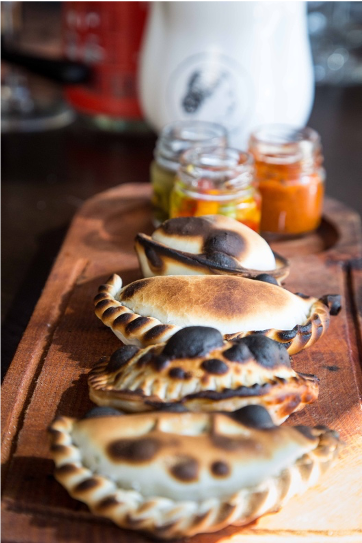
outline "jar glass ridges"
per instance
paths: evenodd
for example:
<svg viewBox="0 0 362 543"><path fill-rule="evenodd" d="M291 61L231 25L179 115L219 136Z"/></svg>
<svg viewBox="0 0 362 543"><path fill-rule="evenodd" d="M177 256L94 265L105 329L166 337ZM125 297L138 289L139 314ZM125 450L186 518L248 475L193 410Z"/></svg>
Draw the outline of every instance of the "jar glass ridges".
<svg viewBox="0 0 362 543"><path fill-rule="evenodd" d="M227 133L225 128L219 124L203 121L179 121L168 125L162 129L157 142L154 154L155 158L151 165L151 181L153 189L152 201L154 213L154 221L156 225L160 224L169 218L169 200L179 163L179 159L182 153L193 146L227 146Z"/></svg>
<svg viewBox="0 0 362 543"><path fill-rule="evenodd" d="M191 148L181 156L180 163L170 201L170 217L191 216L199 216L215 214L221 214L235 219L245 224L258 232L260 223L260 195L254 183L254 162L252 156L248 153L229 148L213 147Z"/></svg>
<svg viewBox="0 0 362 543"><path fill-rule="evenodd" d="M320 138L317 132L309 128L299 129L282 125L268 125L255 130L250 137L249 148L255 159L255 178L262 196L262 208L261 231L266 234L272 234L281 237L288 237L306 233L312 231L317 228L321 220L324 191L325 172L322 166L323 158Z"/></svg>

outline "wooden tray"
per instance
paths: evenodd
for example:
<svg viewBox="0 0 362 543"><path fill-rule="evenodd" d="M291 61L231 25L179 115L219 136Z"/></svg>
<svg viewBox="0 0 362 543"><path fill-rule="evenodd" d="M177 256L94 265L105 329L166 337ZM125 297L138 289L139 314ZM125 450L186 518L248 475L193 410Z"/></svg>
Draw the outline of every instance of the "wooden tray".
<svg viewBox="0 0 362 543"><path fill-rule="evenodd" d="M98 195L84 205L74 220L10 368L3 386L3 444L3 541L9 543L88 542L144 542L148 539L141 534L121 530L108 521L91 515L84 505L70 498L66 492L52 477L53 467L49 454L46 428L56 415L81 416L91 407L87 389L87 373L101 355L109 354L119 346L118 339L94 316L93 299L99 285L113 272L118 272L126 283L141 277L133 247L133 240L137 232L151 233L149 197L151 188L147 185L123 185ZM321 381L320 400L288 420L290 424L325 424L339 431L346 444L338 464L325 475L318 486L292 501L281 511L267 516L244 528L230 527L216 534L200 535L190 539L190 543L213 543L217 541L233 543L260 543L336 540L346 542L361 541L362 493L362 459L360 398L362 389L360 360L362 352L361 319L358 310L362 303L362 278L360 224L358 215L337 202L327 199L323 223L317 232L307 237L273 245L275 250L291 258L292 270L285 284L290 290L318 296L329 293L341 293L344 299L342 313L332 319L328 332L315 346L294 356L294 365L297 370L318 375Z"/></svg>

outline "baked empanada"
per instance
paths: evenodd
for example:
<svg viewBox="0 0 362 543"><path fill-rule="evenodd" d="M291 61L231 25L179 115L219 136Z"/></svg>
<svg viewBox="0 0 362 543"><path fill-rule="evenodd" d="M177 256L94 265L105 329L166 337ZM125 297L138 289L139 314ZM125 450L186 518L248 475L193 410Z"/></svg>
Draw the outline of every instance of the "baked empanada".
<svg viewBox="0 0 362 543"><path fill-rule="evenodd" d="M97 405L110 406L133 412L154 410L166 405L182 405L192 411L234 411L246 405L257 404L266 407L275 423L280 424L293 412L298 411L318 398L318 380L315 376L298 374L291 367L288 353L282 345L262 335L248 336L234 342L226 342L219 331L212 328L196 326L184 328L172 336L167 343L141 349L132 345L124 346L113 353L111 357L102 359L89 374L90 397Z"/></svg>
<svg viewBox="0 0 362 543"><path fill-rule="evenodd" d="M81 420L63 417L56 419L50 427L51 451L56 465L55 476L74 498L86 503L95 514L109 518L122 527L146 531L160 538L171 538L218 530L229 524L245 524L266 513L278 510L289 498L315 484L319 476L336 460L340 447L338 434L324 427L275 427L268 413L262 406L247 406L232 414L156 412L124 416L114 409L97 407Z"/></svg>
<svg viewBox="0 0 362 543"><path fill-rule="evenodd" d="M334 295L324 296L320 299L293 294L278 285L259 280L227 275L181 276L159 276L138 280L123 288L121 277L114 275L104 285L99 286L99 294L95 297L96 315L126 344L145 346L164 342L181 328L194 325L209 326L217 329L228 339L260 333L285 344L291 355L311 345L321 336L328 327L330 314L337 314L340 308L340 296Z"/></svg>
<svg viewBox="0 0 362 543"><path fill-rule="evenodd" d="M254 277L263 272L272 275L280 281L289 274L289 262L279 255L273 253L266 241L259 235L248 227L233 219L220 215L211 215L202 217L181 217L168 220L155 230L151 237L144 234L137 234L135 242L135 247L144 277L149 277L157 275L197 275L218 274L239 275L247 277Z"/></svg>

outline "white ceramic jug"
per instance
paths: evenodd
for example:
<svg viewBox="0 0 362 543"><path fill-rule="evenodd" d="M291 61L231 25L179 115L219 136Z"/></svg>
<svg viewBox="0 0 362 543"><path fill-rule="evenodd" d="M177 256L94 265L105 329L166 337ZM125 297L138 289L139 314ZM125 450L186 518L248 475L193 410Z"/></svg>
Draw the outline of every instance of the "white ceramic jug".
<svg viewBox="0 0 362 543"><path fill-rule="evenodd" d="M314 89L312 62L306 23L306 4L300 1L285 2L263 1L217 1L191 2L153 2L147 26L141 53L139 78L141 102L146 119L157 132L166 124L175 120L195 119L212 121L223 124L228 130L231 145L241 148L245 148L250 131L261 124L278 123L305 126L312 106Z"/></svg>

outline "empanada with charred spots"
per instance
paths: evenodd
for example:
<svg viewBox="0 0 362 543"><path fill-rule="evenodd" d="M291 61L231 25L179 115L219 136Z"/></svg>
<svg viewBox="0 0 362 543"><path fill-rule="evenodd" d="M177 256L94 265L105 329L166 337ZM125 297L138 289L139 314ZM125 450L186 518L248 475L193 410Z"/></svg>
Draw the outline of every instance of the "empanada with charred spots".
<svg viewBox="0 0 362 543"><path fill-rule="evenodd" d="M234 411L246 405L255 404L264 406L269 412L275 424L280 424L292 413L318 398L318 380L315 376L296 373L291 367L289 355L282 345L263 335L248 336L234 342L224 341L220 332L212 328L196 326L182 329L172 336L166 343L140 349L131 345L122 347L114 352L111 357L102 359L91 371L88 380L91 399L98 405L118 408L130 412L136 412L154 410L166 405L182 405L192 411Z"/></svg>
<svg viewBox="0 0 362 543"><path fill-rule="evenodd" d="M196 275L219 274L238 275L248 277L254 277L262 273L268 273L281 281L289 274L289 262L284 258L272 252L267 242L258 234L248 227L234 219L219 215L211 215L202 217L181 217L168 220L156 229L152 235L138 234L135 241L135 247L144 277L159 275Z"/></svg>
<svg viewBox="0 0 362 543"><path fill-rule="evenodd" d="M109 326L122 342L139 346L145 346L165 342L175 333L182 328L195 325L208 326L218 329L225 339L230 339L260 333L284 344L292 355L314 343L328 328L330 315L337 314L340 308L340 295L327 295L319 299L292 293L278 285L266 281L270 280L276 283L274 278L267 276L260 280L228 275L178 276L159 276L137 280L122 289L122 280L118 275L113 275L104 285L99 286L99 293L95 298L95 312L105 325Z"/></svg>
<svg viewBox="0 0 362 543"><path fill-rule="evenodd" d="M268 512L276 511L293 496L316 484L319 477L336 459L341 445L337 433L321 426L312 428L302 427L274 426L268 413L263 407L254 405L242 408L232 414L177 412L159 412L125 415L114 409L96 407L82 420L65 417L57 418L50 427L51 451L56 466L55 477L67 489L71 496L87 504L93 513L110 519L123 528L142 530L161 538L172 538L219 530L229 524L243 525Z"/></svg>

